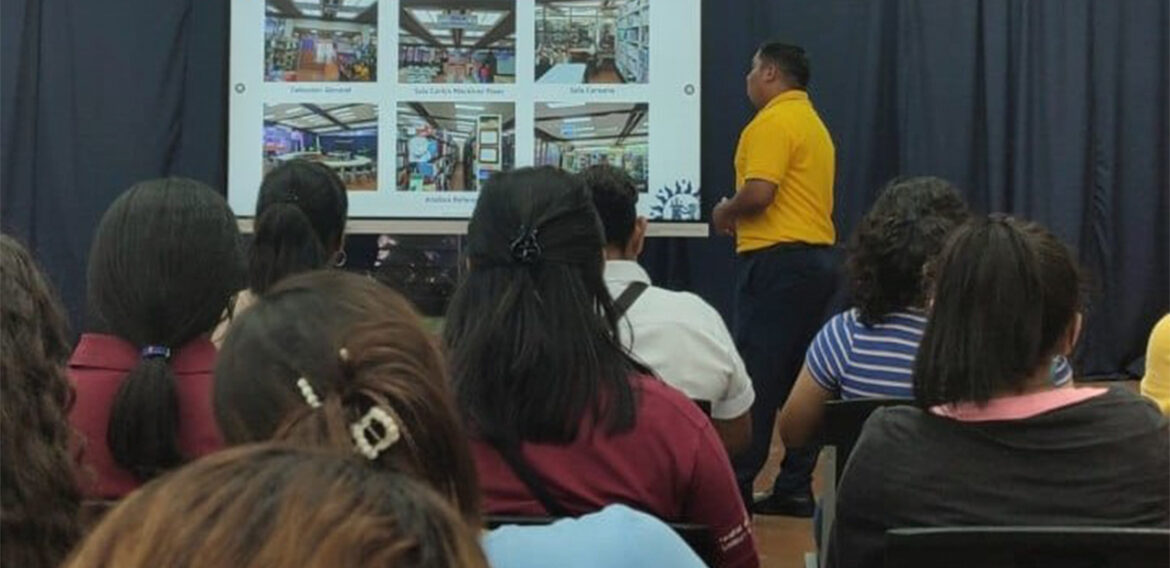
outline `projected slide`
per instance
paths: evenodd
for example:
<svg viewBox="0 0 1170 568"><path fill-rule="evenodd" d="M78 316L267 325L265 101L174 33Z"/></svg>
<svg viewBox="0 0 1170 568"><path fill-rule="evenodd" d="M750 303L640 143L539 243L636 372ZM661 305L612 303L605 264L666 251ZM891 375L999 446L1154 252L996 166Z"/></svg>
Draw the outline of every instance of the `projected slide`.
<svg viewBox="0 0 1170 568"><path fill-rule="evenodd" d="M275 167L292 160L318 161L337 172L350 192L350 213L357 219L468 219L484 184L498 173L525 166L551 166L575 173L601 163L626 170L640 190L639 212L660 221L700 221L700 0L265 0L232 3L228 200L238 215L252 216L262 176Z"/></svg>

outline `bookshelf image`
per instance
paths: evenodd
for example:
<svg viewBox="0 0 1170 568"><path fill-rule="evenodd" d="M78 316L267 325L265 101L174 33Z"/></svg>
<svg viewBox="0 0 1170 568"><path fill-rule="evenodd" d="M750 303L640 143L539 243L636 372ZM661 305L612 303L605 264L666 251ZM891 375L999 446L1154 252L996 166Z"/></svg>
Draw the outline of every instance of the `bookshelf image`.
<svg viewBox="0 0 1170 568"><path fill-rule="evenodd" d="M617 22L618 45L616 51L618 70L626 81L632 83L648 83L649 59L649 22L649 0L630 0L619 7Z"/></svg>

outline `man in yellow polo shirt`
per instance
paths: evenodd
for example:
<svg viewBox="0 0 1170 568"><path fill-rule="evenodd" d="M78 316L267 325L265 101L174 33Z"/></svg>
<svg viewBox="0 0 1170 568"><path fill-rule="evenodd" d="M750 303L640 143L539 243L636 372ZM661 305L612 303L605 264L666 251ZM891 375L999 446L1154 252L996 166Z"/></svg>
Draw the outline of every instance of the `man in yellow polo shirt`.
<svg viewBox="0 0 1170 568"><path fill-rule="evenodd" d="M741 134L735 158L736 195L721 202L712 213L716 232L735 236L739 262L736 286L734 328L735 339L757 393L753 416L751 448L735 457L734 463L741 491L749 508L757 513L812 517L814 506L810 483L818 448L788 448L770 495L753 502L752 483L768 457L776 413L786 399L802 365L805 351L823 322L838 282L837 256L833 248L837 236L832 219L835 151L832 139L810 101L806 89L810 75L808 58L801 47L767 42L756 52L747 81L748 96L759 112Z"/></svg>

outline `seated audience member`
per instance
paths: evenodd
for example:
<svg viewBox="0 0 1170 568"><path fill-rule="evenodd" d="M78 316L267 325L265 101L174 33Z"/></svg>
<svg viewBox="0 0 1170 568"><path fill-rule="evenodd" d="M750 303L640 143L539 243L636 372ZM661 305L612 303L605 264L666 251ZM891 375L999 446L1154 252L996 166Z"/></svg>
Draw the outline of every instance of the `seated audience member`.
<svg viewBox="0 0 1170 568"><path fill-rule="evenodd" d="M66 568L145 568L166 567L215 568L354 568L404 566L423 568L488 568L474 528L467 526L444 500L409 476L366 466L356 456L271 445L259 445L225 451L204 458L135 492L106 516L67 563Z"/></svg>
<svg viewBox="0 0 1170 568"><path fill-rule="evenodd" d="M973 222L959 228L940 254L927 326L914 365L914 393L917 405L878 409L868 420L846 468L838 493L836 516L829 541L828 566L883 567L883 541L886 530L900 527L1028 525L1067 526L1165 527L1170 523L1170 440L1167 421L1150 402L1122 388L1055 388L1050 377L1051 358L1072 351L1080 328L1080 278L1072 254L1054 235L1037 225L998 216Z"/></svg>
<svg viewBox="0 0 1170 568"><path fill-rule="evenodd" d="M64 313L48 282L26 249L13 239L5 235L0 237L0 362L0 449L0 565L7 567L36 568L56 568L64 559L80 534L78 518L81 498L73 477L73 461L69 452L71 434L66 414L74 396L64 370L70 349Z"/></svg>
<svg viewBox="0 0 1170 568"><path fill-rule="evenodd" d="M1146 357L1146 370L1140 384L1141 393L1156 402L1163 413L1170 416L1170 313L1161 319L1154 327L1149 339Z"/></svg>
<svg viewBox="0 0 1170 568"><path fill-rule="evenodd" d="M526 168L495 176L482 190L467 232L469 271L450 304L445 330L457 402L472 431L472 445L489 514L570 516L595 511L609 504L624 503L669 521L690 522L709 526L718 544L719 566L758 566L749 518L740 499L726 453L710 421L694 403L632 360L619 341L615 309L602 277L604 236L587 187L576 177L551 168Z"/></svg>
<svg viewBox="0 0 1170 568"><path fill-rule="evenodd" d="M221 351L216 373L215 406L227 442L235 444L275 439L294 444L363 454L373 468L402 471L427 484L446 498L471 526L480 526L479 493L471 451L454 407L442 357L414 310L399 294L369 278L339 271L320 271L293 276L279 283L237 320ZM632 561L655 551L666 565L687 567L702 565L681 539L659 521L640 513L618 508L583 518L573 527L514 527L484 538L489 557L496 568L521 568L534 557L550 565L570 567L645 566ZM591 554L572 555L576 547L589 547ZM609 538L620 527L628 539Z"/></svg>
<svg viewBox="0 0 1170 568"><path fill-rule="evenodd" d="M949 234L969 217L966 205L951 183L934 177L897 178L888 185L862 221L849 244L847 266L855 307L835 316L823 326L808 349L805 363L780 416L780 433L786 446L801 447L820 431L825 402L833 399L884 398L912 398L912 366L926 322L925 266L938 254ZM1055 357L1056 384L1069 384L1073 374L1064 357Z"/></svg>
<svg viewBox="0 0 1170 568"><path fill-rule="evenodd" d="M619 313L618 329L622 340L636 358L658 374L662 379L694 400L708 402L714 425L729 453L733 455L747 447L751 436L750 408L755 396L751 381L722 317L716 310L696 295L684 292L675 292L652 286L649 275L637 262L643 248L648 222L636 213L638 193L633 181L625 171L608 165L597 165L582 171L581 178L590 189L605 232L605 282Z"/></svg>
<svg viewBox="0 0 1170 568"><path fill-rule="evenodd" d="M235 218L222 196L199 182L180 178L141 182L119 197L104 215L97 230L89 260L88 279L89 302L101 333L84 333L69 362L69 373L78 397L69 418L83 440L83 467L79 475L83 493L94 498L118 498L160 473L222 447L211 406L212 371L217 350L208 338L243 279L240 240Z"/></svg>
<svg viewBox="0 0 1170 568"><path fill-rule="evenodd" d="M213 334L213 343L221 345L234 316L247 309L255 300L255 296L263 293L281 279L294 274L344 263L344 234L348 208L348 197L344 183L335 171L321 163L293 159L275 168L264 177L257 202L254 234L248 258L248 288L238 293L227 316Z"/></svg>

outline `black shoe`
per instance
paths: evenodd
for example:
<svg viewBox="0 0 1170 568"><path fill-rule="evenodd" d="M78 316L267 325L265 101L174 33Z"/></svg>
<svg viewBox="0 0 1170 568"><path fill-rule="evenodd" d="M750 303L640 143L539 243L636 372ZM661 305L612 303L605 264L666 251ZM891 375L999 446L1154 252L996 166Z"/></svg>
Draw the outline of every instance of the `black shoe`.
<svg viewBox="0 0 1170 568"><path fill-rule="evenodd" d="M752 513L763 515L773 515L803 518L810 518L814 516L815 504L811 491L793 494L783 495L773 494L754 501L752 508Z"/></svg>

